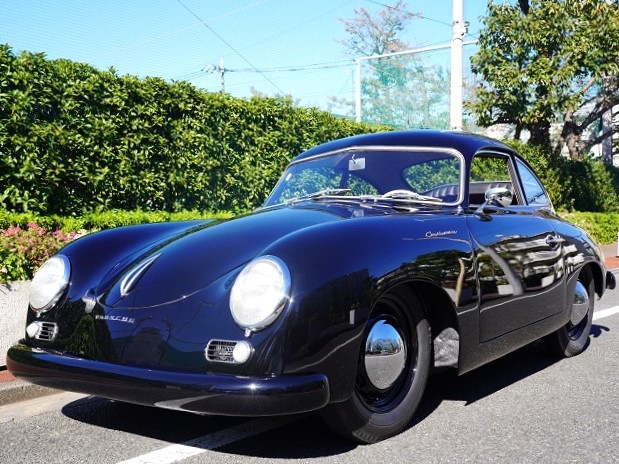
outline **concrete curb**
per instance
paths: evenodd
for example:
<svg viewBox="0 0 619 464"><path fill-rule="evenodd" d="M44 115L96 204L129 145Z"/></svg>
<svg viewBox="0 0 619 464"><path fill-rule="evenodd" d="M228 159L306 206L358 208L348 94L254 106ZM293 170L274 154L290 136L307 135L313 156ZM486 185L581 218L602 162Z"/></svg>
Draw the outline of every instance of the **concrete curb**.
<svg viewBox="0 0 619 464"><path fill-rule="evenodd" d="M5 405L28 400L57 393L60 391L31 384L21 380L16 379L0 383L0 407Z"/></svg>

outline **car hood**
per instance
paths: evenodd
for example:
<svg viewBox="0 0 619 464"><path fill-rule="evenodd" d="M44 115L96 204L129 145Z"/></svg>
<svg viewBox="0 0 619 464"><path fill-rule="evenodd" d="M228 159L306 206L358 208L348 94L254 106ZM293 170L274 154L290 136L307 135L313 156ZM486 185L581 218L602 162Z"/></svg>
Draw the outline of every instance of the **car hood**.
<svg viewBox="0 0 619 464"><path fill-rule="evenodd" d="M141 308L163 305L189 297L259 255L275 241L297 231L329 222L341 220L350 215L340 210L337 215L333 210L282 207L260 211L231 220L202 224L132 255L127 258L108 273L96 290L100 302L110 308Z"/></svg>

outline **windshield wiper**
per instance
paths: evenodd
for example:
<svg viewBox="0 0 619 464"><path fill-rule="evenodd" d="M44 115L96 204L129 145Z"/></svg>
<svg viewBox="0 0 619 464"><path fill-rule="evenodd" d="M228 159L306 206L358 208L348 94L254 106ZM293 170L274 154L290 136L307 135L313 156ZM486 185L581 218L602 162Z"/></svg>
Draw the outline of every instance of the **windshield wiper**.
<svg viewBox="0 0 619 464"><path fill-rule="evenodd" d="M307 200L316 200L329 197L336 196L341 196L351 192L351 189L341 188L332 188L330 189L325 189L315 192L286 200L285 204L293 204L300 201Z"/></svg>
<svg viewBox="0 0 619 464"><path fill-rule="evenodd" d="M379 198L384 199L393 200L416 201L420 201L440 202L444 201L440 198L418 194L419 193L409 190L403 190L399 189L390 191L384 194Z"/></svg>
<svg viewBox="0 0 619 464"><path fill-rule="evenodd" d="M316 201L332 199L339 202L352 203L359 203L367 205L376 205L387 206L395 208L401 207L405 208L412 204L419 203L425 204L430 203L442 203L443 199L430 196L421 195L415 192L406 190L394 190L382 195L348 195L352 189L338 188L332 189L326 189L290 199L285 202L287 204L294 204L301 201L310 200Z"/></svg>

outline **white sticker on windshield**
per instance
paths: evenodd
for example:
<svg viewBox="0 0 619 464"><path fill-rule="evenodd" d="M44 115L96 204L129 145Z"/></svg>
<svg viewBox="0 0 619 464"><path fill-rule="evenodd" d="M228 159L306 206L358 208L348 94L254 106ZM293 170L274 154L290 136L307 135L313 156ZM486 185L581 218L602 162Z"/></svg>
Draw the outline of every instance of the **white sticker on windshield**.
<svg viewBox="0 0 619 464"><path fill-rule="evenodd" d="M364 170L365 168L365 158L360 158L356 159L353 155L353 158L349 160L349 171Z"/></svg>
<svg viewBox="0 0 619 464"><path fill-rule="evenodd" d="M285 178L285 182L288 182L292 176L293 175L292 173L288 173L288 174Z"/></svg>

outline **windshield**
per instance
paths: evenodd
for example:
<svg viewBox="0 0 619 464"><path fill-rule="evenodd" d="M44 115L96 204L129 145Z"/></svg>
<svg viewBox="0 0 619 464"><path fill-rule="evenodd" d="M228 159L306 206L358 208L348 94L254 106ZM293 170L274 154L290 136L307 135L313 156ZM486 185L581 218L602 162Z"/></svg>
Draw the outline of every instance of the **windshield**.
<svg viewBox="0 0 619 464"><path fill-rule="evenodd" d="M459 203L462 189L463 169L462 155L451 149L387 147L372 148L364 147L322 154L294 162L288 167L264 205L268 206L305 200L331 199L336 201L351 200L389 200L393 202L438 203L445 205L454 205Z"/></svg>

